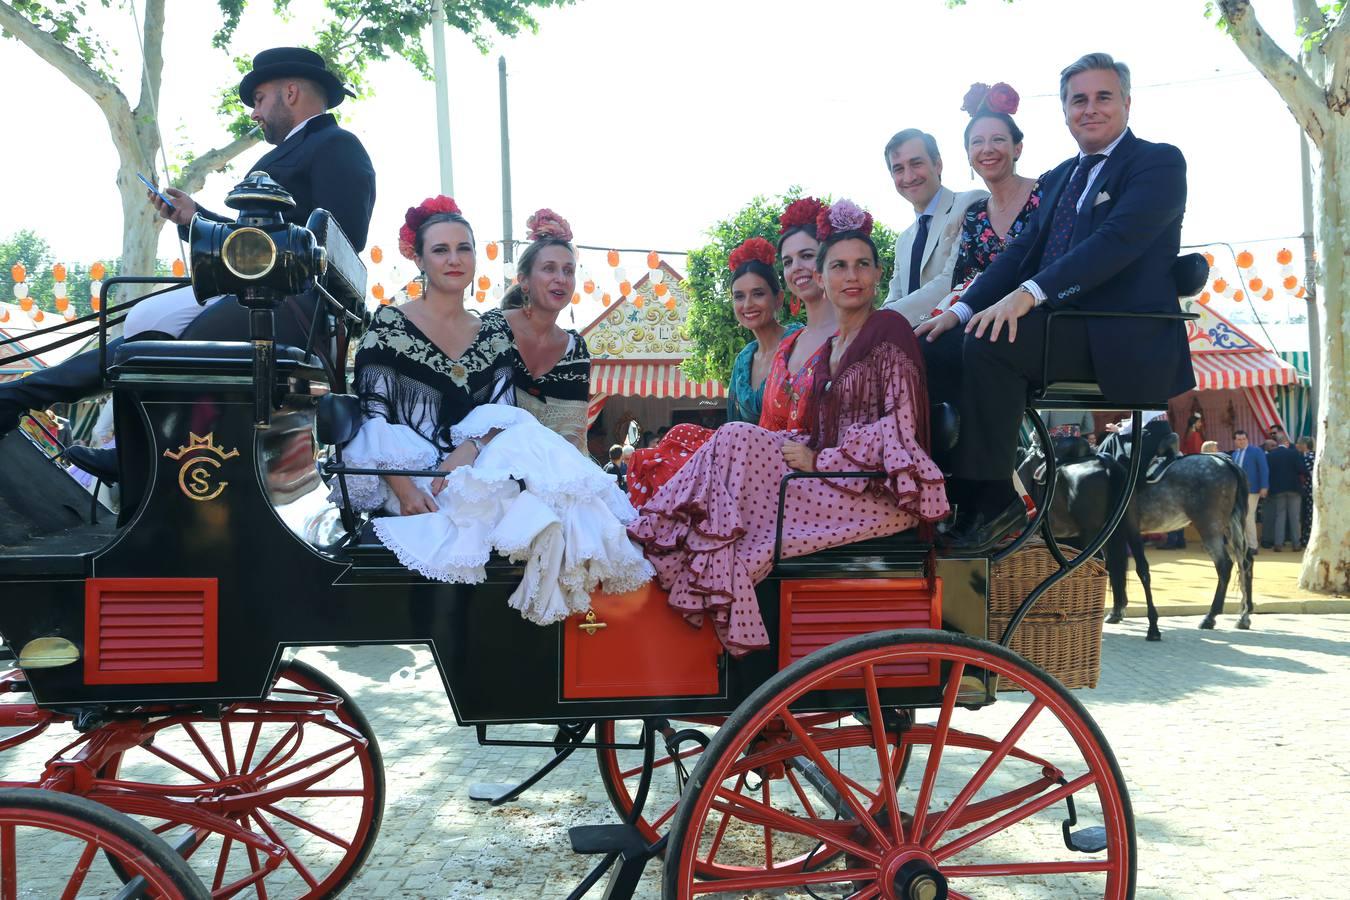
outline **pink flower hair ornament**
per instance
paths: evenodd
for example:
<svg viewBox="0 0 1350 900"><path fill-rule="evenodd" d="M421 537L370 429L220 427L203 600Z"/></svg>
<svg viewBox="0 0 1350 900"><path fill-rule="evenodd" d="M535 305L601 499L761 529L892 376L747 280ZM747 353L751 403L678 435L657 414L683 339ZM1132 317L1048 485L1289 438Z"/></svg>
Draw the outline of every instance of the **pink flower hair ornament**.
<svg viewBox="0 0 1350 900"><path fill-rule="evenodd" d="M399 250L404 257L411 260L415 258L415 244L417 231L427 219L436 214L446 213L463 215L461 209L453 198L443 195L425 199L419 206L408 208L403 225L399 231Z"/></svg>
<svg viewBox="0 0 1350 900"><path fill-rule="evenodd" d="M1020 97L1017 91L1008 84L1003 82L996 83L992 86L978 82L973 84L964 96L961 109L973 117L983 111L1012 115L1017 112L1020 105Z"/></svg>
<svg viewBox="0 0 1350 900"><path fill-rule="evenodd" d="M836 232L858 231L870 237L873 226L873 217L866 211L848 199L840 199L831 206L820 211L816 221L817 238L823 241Z"/></svg>
<svg viewBox="0 0 1350 900"><path fill-rule="evenodd" d="M570 243L573 239L573 234L569 222L549 208L541 208L528 218L526 223L527 231L527 241L537 241L544 238L554 238Z"/></svg>

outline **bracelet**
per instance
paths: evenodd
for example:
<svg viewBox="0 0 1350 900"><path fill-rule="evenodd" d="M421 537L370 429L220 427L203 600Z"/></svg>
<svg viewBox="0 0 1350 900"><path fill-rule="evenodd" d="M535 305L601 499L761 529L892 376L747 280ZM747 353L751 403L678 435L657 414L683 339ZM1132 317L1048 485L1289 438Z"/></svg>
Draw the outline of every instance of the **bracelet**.
<svg viewBox="0 0 1350 900"><path fill-rule="evenodd" d="M469 440L476 449L476 456L481 454L483 450L483 443L480 437L471 437Z"/></svg>

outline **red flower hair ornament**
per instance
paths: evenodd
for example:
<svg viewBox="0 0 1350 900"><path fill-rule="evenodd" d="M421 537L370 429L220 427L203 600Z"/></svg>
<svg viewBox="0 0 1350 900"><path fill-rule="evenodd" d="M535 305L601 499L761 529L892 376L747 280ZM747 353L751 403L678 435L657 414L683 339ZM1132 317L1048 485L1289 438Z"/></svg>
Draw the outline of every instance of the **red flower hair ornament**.
<svg viewBox="0 0 1350 900"><path fill-rule="evenodd" d="M1016 113L1020 104L1020 97L1016 90L1006 83L1000 82L992 86L982 83L974 83L964 96L961 109L973 117L983 111L1012 115Z"/></svg>
<svg viewBox="0 0 1350 900"><path fill-rule="evenodd" d="M830 206L821 210L817 216L816 225L817 238L823 242L835 232L858 231L870 237L873 226L873 217L866 211L848 199L841 199Z"/></svg>
<svg viewBox="0 0 1350 900"><path fill-rule="evenodd" d="M776 255L773 245L761 237L753 237L746 240L731 253L728 260L728 268L734 272L744 264L752 260L757 260L772 268Z"/></svg>
<svg viewBox="0 0 1350 900"><path fill-rule="evenodd" d="M417 231L427 219L436 214L446 213L463 215L461 209L453 198L443 195L425 199L419 206L409 208L405 214L404 224L399 231L399 250L404 257L412 260L415 255L415 243Z"/></svg>
<svg viewBox="0 0 1350 900"><path fill-rule="evenodd" d="M794 201L787 206L780 218L779 235L783 234L792 229L801 226L814 226L821 211L827 207L815 197L805 197Z"/></svg>
<svg viewBox="0 0 1350 900"><path fill-rule="evenodd" d="M573 235L570 225L567 220L548 208L541 208L528 218L526 223L527 231L527 241L537 241L544 238L554 238L571 243Z"/></svg>

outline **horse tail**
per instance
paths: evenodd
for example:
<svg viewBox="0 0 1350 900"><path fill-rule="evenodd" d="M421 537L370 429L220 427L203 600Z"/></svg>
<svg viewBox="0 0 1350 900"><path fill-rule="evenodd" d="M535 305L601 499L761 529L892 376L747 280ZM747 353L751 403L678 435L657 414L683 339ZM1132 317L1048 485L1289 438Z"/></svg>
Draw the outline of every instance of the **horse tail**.
<svg viewBox="0 0 1350 900"><path fill-rule="evenodd" d="M1247 568L1248 545L1247 540L1246 523L1249 506L1249 496L1245 471L1230 458L1223 456L1215 457L1222 460L1234 475L1235 497L1225 541L1227 549L1234 563L1238 566L1239 572L1245 572Z"/></svg>

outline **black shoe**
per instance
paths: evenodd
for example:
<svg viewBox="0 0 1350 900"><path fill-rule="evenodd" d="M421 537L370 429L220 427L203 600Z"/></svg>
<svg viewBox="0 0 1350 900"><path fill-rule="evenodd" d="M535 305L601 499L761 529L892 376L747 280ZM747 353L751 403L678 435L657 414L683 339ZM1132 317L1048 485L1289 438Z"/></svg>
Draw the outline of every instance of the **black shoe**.
<svg viewBox="0 0 1350 900"><path fill-rule="evenodd" d="M116 449L95 449L78 445L67 447L64 455L67 461L101 480L106 484L116 484L120 477Z"/></svg>
<svg viewBox="0 0 1350 900"><path fill-rule="evenodd" d="M1011 532L1026 525L1026 505L1019 496L996 514L976 513L966 522L958 521L942 542L945 550L979 555L992 548Z"/></svg>

